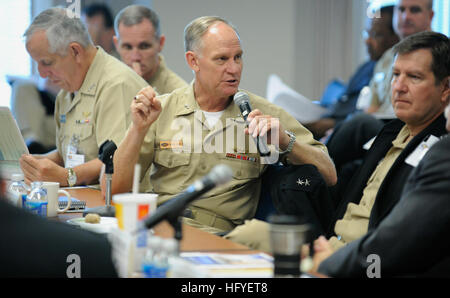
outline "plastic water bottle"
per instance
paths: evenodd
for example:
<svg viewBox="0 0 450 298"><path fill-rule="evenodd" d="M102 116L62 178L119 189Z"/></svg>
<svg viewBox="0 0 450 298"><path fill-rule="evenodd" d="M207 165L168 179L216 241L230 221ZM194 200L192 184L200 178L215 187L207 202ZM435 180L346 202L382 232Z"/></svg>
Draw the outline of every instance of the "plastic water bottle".
<svg viewBox="0 0 450 298"><path fill-rule="evenodd" d="M148 247L147 252L142 264L142 272L145 278L162 278L166 277L167 272L168 268L168 262L164 262L165 258L164 244L164 240L157 236L152 236L148 241Z"/></svg>
<svg viewBox="0 0 450 298"><path fill-rule="evenodd" d="M158 236L154 236L149 238L147 244L147 248L145 256L142 262L141 269L142 273L144 277L149 278L153 277L154 265L154 256L157 250L159 250L162 239Z"/></svg>
<svg viewBox="0 0 450 298"><path fill-rule="evenodd" d="M179 255L179 245L178 241L173 238L169 238L164 240L163 247L165 254L163 262L167 268L166 275L166 277L171 277L171 260Z"/></svg>
<svg viewBox="0 0 450 298"><path fill-rule="evenodd" d="M24 179L24 175L22 174L12 174L12 183L9 185L8 190L9 194L8 195L9 199L13 205L18 206L16 207L22 208L24 205L27 196L29 191L29 187L25 184Z"/></svg>
<svg viewBox="0 0 450 298"><path fill-rule="evenodd" d="M146 230L138 232L133 243L135 243L134 258L134 271L136 272L140 272L142 268L142 264L146 255L147 251L147 243L151 236L149 235L149 231Z"/></svg>
<svg viewBox="0 0 450 298"><path fill-rule="evenodd" d="M36 214L43 217L47 217L47 208L48 204L47 191L43 187L43 182L32 182L31 187L31 191L28 195L25 204L25 208L32 213Z"/></svg>

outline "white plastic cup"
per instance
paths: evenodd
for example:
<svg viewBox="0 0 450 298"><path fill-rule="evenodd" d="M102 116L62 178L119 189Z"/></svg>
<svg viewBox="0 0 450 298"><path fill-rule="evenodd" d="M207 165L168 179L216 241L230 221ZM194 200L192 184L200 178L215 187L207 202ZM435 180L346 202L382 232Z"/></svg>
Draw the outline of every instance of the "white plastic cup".
<svg viewBox="0 0 450 298"><path fill-rule="evenodd" d="M119 228L125 231L132 232L136 230L138 221L154 213L157 207L157 199L158 195L150 193L126 193L122 194L113 195L112 201L115 207L116 216L118 223Z"/></svg>

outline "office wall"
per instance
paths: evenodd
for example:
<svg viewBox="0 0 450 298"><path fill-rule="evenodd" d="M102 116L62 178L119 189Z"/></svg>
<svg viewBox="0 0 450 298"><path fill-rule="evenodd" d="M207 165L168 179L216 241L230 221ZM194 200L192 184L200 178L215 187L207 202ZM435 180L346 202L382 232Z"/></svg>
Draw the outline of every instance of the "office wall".
<svg viewBox="0 0 450 298"><path fill-rule="evenodd" d="M78 1L81 9L86 6L95 3L104 3L110 7L113 14L117 14L122 8L128 5L134 4L145 5L151 7L152 5L152 0L34 0L30 0L32 4L32 16L34 17L42 11L50 7L58 6L67 8L76 3L75 1Z"/></svg>
<svg viewBox="0 0 450 298"><path fill-rule="evenodd" d="M318 99L326 85L332 78L348 79L355 69L365 58L365 50L360 33L364 26L366 1L356 0L236 0L80 0L83 6L95 2L104 2L111 6L114 13L132 3L150 6L160 15L162 30L167 39L163 53L170 67L188 81L192 80L193 76L184 59L183 40L183 31L185 26L196 17L204 15L218 15L224 17L236 25L240 34L244 51L244 69L241 87L261 95L265 96L268 76L273 73L279 75L286 83L299 92L312 99ZM69 6L68 0L33 0L33 15L52 5Z"/></svg>
<svg viewBox="0 0 450 298"><path fill-rule="evenodd" d="M348 0L339 1L331 0L300 0L295 2L295 33L293 37L296 41L295 46L296 57L292 61L295 65L295 72L293 83L297 90L310 98L318 99L330 79L337 78L347 81L356 68L366 59L366 49L360 33L364 27L366 18L365 14L366 2L359 0L354 1Z"/></svg>
<svg viewBox="0 0 450 298"><path fill-rule="evenodd" d="M191 0L187 1L167 0L153 0L153 7L162 19L162 29L167 38L164 54L170 67L188 81L192 80L192 74L185 63L183 49L183 28L194 18L204 15L221 15L237 26L242 40L244 51L244 71L241 87L265 96L268 76L273 73L277 74L288 84L299 92L312 99L318 98L329 79L337 77L347 80L351 74L364 58L364 51L360 52L362 42L360 38L364 24L361 15L365 10L363 0L285 0L281 1L267 0L230 0L226 1L210 0Z"/></svg>
<svg viewBox="0 0 450 298"><path fill-rule="evenodd" d="M237 27L241 38L244 51L244 69L241 87L262 95L266 93L265 86L269 74L274 72L281 74L285 77L291 79L295 73L293 60L294 56L295 41L293 37L295 32L294 13L294 0L273 1L263 0L235 0L223 1L193 0L187 1L165 0L153 0L154 8L160 16L162 21L162 29L167 37L164 53L170 66L184 78L189 81L192 79L192 73L185 63L183 45L183 29L194 18L204 15L218 15L227 19Z"/></svg>

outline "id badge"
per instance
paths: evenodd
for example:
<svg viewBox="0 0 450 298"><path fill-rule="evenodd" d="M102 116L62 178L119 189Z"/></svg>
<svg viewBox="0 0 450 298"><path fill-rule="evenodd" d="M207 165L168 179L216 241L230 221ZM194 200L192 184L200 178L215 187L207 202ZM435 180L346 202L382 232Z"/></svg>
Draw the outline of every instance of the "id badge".
<svg viewBox="0 0 450 298"><path fill-rule="evenodd" d="M67 154L77 154L78 148L80 141L79 142L79 137L75 135L73 135L68 145L67 146Z"/></svg>
<svg viewBox="0 0 450 298"><path fill-rule="evenodd" d="M82 164L84 164L85 160L85 156L81 154L74 154L68 153L67 156L65 164L65 168L73 168Z"/></svg>
<svg viewBox="0 0 450 298"><path fill-rule="evenodd" d="M435 136L431 135L430 136L420 143L418 147L406 158L405 162L410 165L414 167L418 167L417 166L424 156L433 145L440 139Z"/></svg>
<svg viewBox="0 0 450 298"><path fill-rule="evenodd" d="M67 148L67 154L76 154L77 152L77 148L74 146L70 144L69 144Z"/></svg>

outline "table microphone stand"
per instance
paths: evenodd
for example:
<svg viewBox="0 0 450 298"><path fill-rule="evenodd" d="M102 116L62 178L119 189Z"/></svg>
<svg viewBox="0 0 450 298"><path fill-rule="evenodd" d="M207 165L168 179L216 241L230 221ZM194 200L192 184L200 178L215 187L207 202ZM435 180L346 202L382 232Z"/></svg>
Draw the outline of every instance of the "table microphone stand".
<svg viewBox="0 0 450 298"><path fill-rule="evenodd" d="M182 233L182 220L181 213L180 215L174 218L170 219L168 219L169 224L173 227L174 231L174 238L177 242L178 244L177 250L178 255L180 251L179 250L181 241L183 236Z"/></svg>
<svg viewBox="0 0 450 298"><path fill-rule="evenodd" d="M105 165L106 187L105 199L106 205L87 209L83 212L83 216L85 216L89 213L95 213L100 216L107 217L115 217L115 207L111 205L111 195L112 179L112 175L114 171L113 164L113 157L117 147L113 141L107 140L101 146L99 150L99 158Z"/></svg>

